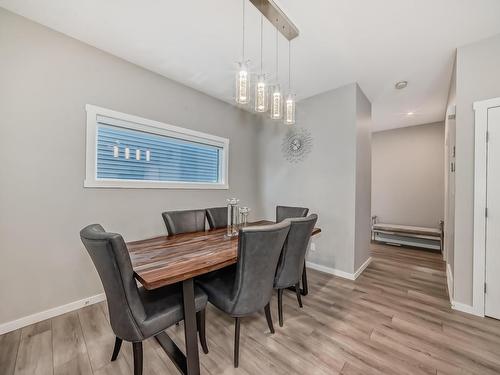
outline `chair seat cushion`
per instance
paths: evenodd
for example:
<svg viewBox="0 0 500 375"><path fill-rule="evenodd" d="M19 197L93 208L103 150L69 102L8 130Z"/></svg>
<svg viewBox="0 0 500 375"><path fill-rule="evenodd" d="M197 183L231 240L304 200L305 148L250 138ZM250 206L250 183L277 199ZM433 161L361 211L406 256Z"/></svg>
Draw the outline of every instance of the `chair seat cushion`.
<svg viewBox="0 0 500 375"><path fill-rule="evenodd" d="M286 281L276 278L274 282L273 288L278 290L281 289L287 289L287 288L295 286L299 281L301 279L297 279L297 281Z"/></svg>
<svg viewBox="0 0 500 375"><path fill-rule="evenodd" d="M143 303L145 309L146 315L144 322L140 323L140 329L145 337L150 337L157 334L176 323L184 319L182 288L181 282L153 290L147 290L142 287L138 288L140 297ZM195 308L197 312L204 309L207 302L207 295L199 287L195 286L194 294L195 296Z"/></svg>
<svg viewBox="0 0 500 375"><path fill-rule="evenodd" d="M233 288L236 269L236 265L233 265L197 278L196 281L208 296L208 301L224 312L231 315L234 307Z"/></svg>

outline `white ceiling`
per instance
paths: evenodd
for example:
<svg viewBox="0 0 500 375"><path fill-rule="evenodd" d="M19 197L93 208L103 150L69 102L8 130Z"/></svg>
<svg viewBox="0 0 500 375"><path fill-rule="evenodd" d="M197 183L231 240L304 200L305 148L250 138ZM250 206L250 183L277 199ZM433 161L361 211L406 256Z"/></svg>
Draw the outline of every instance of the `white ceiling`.
<svg viewBox="0 0 500 375"><path fill-rule="evenodd" d="M282 0L278 3L300 29L300 36L292 42L292 83L300 100L354 81L358 82L373 104L374 131L443 120L455 48L500 32L500 0ZM101 49L225 101L232 102L235 62L241 58L241 0L147 0L0 0L0 6ZM258 11L247 1L246 24L247 56L256 70L259 65L259 33L260 17ZM264 69L274 73L274 29L266 22L265 28ZM281 36L279 42L281 83L286 88L288 73L288 42ZM408 88L401 91L394 90L394 83L400 80L410 81ZM405 114L409 111L416 112L412 117Z"/></svg>

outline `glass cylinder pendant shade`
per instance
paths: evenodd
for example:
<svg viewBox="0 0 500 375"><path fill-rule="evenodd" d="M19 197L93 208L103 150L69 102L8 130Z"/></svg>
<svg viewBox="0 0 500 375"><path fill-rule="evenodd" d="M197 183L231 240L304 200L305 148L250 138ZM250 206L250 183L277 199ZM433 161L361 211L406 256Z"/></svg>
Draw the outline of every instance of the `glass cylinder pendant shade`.
<svg viewBox="0 0 500 375"><path fill-rule="evenodd" d="M296 104L295 95L292 93L288 93L285 99L284 106L284 124L288 125L292 125L295 124L295 120Z"/></svg>
<svg viewBox="0 0 500 375"><path fill-rule="evenodd" d="M235 99L238 104L247 104L249 101L250 95L250 76L246 62L240 62L239 65L238 70L236 74L236 86Z"/></svg>
<svg viewBox="0 0 500 375"><path fill-rule="evenodd" d="M283 101L282 94L280 90L280 85L278 84L273 86L270 97L270 115L271 119L281 119L282 117L283 104L282 101Z"/></svg>
<svg viewBox="0 0 500 375"><path fill-rule="evenodd" d="M268 89L267 84L265 79L265 75L262 74L257 77L257 81L255 87L255 112L266 112L268 103Z"/></svg>

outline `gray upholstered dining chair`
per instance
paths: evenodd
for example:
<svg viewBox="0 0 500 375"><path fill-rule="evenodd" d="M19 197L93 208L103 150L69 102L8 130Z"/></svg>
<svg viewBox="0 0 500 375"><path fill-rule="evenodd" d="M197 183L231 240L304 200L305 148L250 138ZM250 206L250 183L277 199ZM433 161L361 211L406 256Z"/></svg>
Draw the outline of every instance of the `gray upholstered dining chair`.
<svg viewBox="0 0 500 375"><path fill-rule="evenodd" d="M282 298L284 289L294 286L300 308L302 308L302 303L299 282L303 271L306 252L310 238L318 217L315 213L305 218L298 218L288 219L291 223L289 232L282 251L278 264L274 281L274 288L278 290L278 305L279 325L283 327L283 302Z"/></svg>
<svg viewBox="0 0 500 375"><path fill-rule="evenodd" d="M132 342L133 346L134 368L134 375L142 375L143 354L142 341L150 337L161 335L167 338L174 347L175 345L163 331L174 324L184 319L182 289L178 283L172 285L149 291L142 287L138 287L134 278L132 266L127 247L121 235L106 232L100 224L93 224L81 229L80 236L96 268L102 282L106 294L111 326L116 336L114 350L110 361L116 360L123 340ZM203 351L208 352L205 335L205 309L207 301L207 295L199 288L195 288L195 308L197 312L198 329Z"/></svg>
<svg viewBox="0 0 500 375"><path fill-rule="evenodd" d="M276 206L276 222L279 222L285 219L289 218L306 217L310 209L302 207L282 206ZM302 276L302 288L301 292L304 296L308 294L308 290L307 273L305 265L305 260L304 264Z"/></svg>
<svg viewBox="0 0 500 375"><path fill-rule="evenodd" d="M281 206L276 206L276 222L278 222L283 221L283 220L288 218L305 217L307 216L309 210L310 209L301 207Z"/></svg>
<svg viewBox="0 0 500 375"><path fill-rule="evenodd" d="M162 213L163 218L169 235L174 235L184 233L196 232L205 230L205 223L206 211L203 209L196 210L172 211Z"/></svg>
<svg viewBox="0 0 500 375"><path fill-rule="evenodd" d="M234 367L238 367L239 355L240 319L264 309L270 332L274 333L270 307L270 302L273 290L273 282L279 257L290 227L290 222L286 220L280 223L271 225L246 227L239 230L237 263L233 266L220 270L199 278L197 282L208 295L208 300L219 309L233 317L235 321Z"/></svg>
<svg viewBox="0 0 500 375"><path fill-rule="evenodd" d="M213 208L210 208L206 209L207 218L210 229L223 228L227 226L227 214L228 212L227 207L217 207Z"/></svg>

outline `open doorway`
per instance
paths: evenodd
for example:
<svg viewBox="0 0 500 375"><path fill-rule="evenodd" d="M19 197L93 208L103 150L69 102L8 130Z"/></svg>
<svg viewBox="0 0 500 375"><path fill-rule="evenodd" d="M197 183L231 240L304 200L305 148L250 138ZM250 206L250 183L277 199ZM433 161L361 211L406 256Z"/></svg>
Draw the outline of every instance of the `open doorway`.
<svg viewBox="0 0 500 375"><path fill-rule="evenodd" d="M445 181L444 162L445 126L444 122L433 123L387 130L373 133L372 144L372 240L395 246L402 246L439 252L443 250L444 235L443 224L445 208L444 203Z"/></svg>

